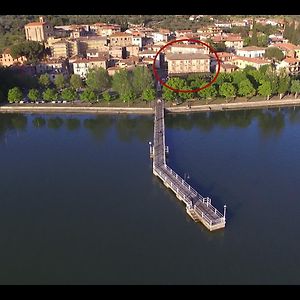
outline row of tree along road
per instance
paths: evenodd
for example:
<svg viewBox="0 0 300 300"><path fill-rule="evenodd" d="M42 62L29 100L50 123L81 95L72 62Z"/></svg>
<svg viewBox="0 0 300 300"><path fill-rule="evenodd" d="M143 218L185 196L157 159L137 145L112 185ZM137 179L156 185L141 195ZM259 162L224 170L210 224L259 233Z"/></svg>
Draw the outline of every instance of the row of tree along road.
<svg viewBox="0 0 300 300"><path fill-rule="evenodd" d="M87 75L86 80L82 80L79 75L74 74L70 77L66 79L62 74L56 76L53 84L48 74L43 74L38 77L35 84L19 86L19 85L10 87L7 91L7 98L10 103L19 102L27 98L32 102L41 101L55 101L60 100L69 101L80 100L84 102L89 102L102 101L109 102L116 99L129 103L137 99L148 101L153 101L156 97L154 81L154 77L151 70L146 67L136 67L132 72L125 69L118 72L113 76L109 76L106 70L101 68L91 70ZM272 96L277 95L281 98L288 93L293 93L297 97L300 92L300 81L298 76L290 76L283 71L278 74L271 66L263 66L258 70L251 67L247 67L243 70L230 73L220 73L215 82L208 87L196 93L177 93L164 86L162 96L165 100L174 102L179 100L184 101L191 99L201 99L206 100L221 97L226 101L237 96L249 98L258 95L268 99ZM210 78L200 74L192 74L183 78L175 77L170 77L166 83L173 88L180 90L193 90L203 86L210 82Z"/></svg>

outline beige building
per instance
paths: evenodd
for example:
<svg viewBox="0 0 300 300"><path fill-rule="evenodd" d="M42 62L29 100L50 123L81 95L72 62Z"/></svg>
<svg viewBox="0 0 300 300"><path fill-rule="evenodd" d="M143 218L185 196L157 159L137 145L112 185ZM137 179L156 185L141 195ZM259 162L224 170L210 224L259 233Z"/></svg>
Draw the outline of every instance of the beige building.
<svg viewBox="0 0 300 300"><path fill-rule="evenodd" d="M47 46L50 48L51 52L51 56L54 58L61 58L59 57L65 58L80 54L79 53L79 44L78 40L74 39L70 39L56 38L58 39L53 38L49 38L47 41Z"/></svg>
<svg viewBox="0 0 300 300"><path fill-rule="evenodd" d="M199 53L192 53L188 54L168 54L167 56L168 68L168 73L171 74L182 74L195 73L210 72L210 58L208 55Z"/></svg>
<svg viewBox="0 0 300 300"><path fill-rule="evenodd" d="M29 23L25 25L25 30L26 40L29 40L41 42L45 41L51 36L53 36L53 29L52 25L46 22L45 22L43 17L39 17L39 22L35 22Z"/></svg>
<svg viewBox="0 0 300 300"><path fill-rule="evenodd" d="M279 72L280 72L281 69L285 69L287 73L287 74L294 75L298 75L300 72L300 60L295 58L290 57L286 57L288 58L283 59L276 67Z"/></svg>
<svg viewBox="0 0 300 300"><path fill-rule="evenodd" d="M209 48L201 44L202 45L186 44L180 44L176 43L178 44L173 44L166 48L168 49L165 50L169 50L172 53L177 54L175 53L182 54L180 53L185 54L196 53L209 54L210 51Z"/></svg>
<svg viewBox="0 0 300 300"><path fill-rule="evenodd" d="M238 69L238 67L236 65L227 63L221 63L220 66L220 72L223 73L231 73Z"/></svg>
<svg viewBox="0 0 300 300"><path fill-rule="evenodd" d="M257 69L264 65L269 65L270 63L270 61L265 59L259 58L254 58L238 56L236 56L232 59L232 63L241 69L243 69L247 66L251 66Z"/></svg>
<svg viewBox="0 0 300 300"><path fill-rule="evenodd" d="M107 39L106 37L92 36L89 36L85 37L80 37L82 38L78 39L79 43L79 53L85 55L86 55L86 50L89 49L97 49L100 51L104 50L103 49L107 44Z"/></svg>
<svg viewBox="0 0 300 300"><path fill-rule="evenodd" d="M124 47L115 46L111 46L110 48L109 46L109 55L113 58L125 58L126 54L126 48Z"/></svg>
<svg viewBox="0 0 300 300"><path fill-rule="evenodd" d="M140 47L138 46L133 45L131 46L126 46L126 55L129 56L138 56Z"/></svg>
<svg viewBox="0 0 300 300"><path fill-rule="evenodd" d="M14 65L23 65L27 60L28 59L24 56L19 57L15 59L11 56L11 52L9 48L6 48L0 58L0 64L5 67L8 67Z"/></svg>
<svg viewBox="0 0 300 300"><path fill-rule="evenodd" d="M118 32L120 33L115 33L110 36L110 45L113 46L117 46L124 47L132 45L133 35L131 34L126 33L122 32Z"/></svg>
<svg viewBox="0 0 300 300"><path fill-rule="evenodd" d="M96 34L105 37L107 37L113 34L121 31L121 26L117 24L113 24L99 23L95 23L94 26Z"/></svg>

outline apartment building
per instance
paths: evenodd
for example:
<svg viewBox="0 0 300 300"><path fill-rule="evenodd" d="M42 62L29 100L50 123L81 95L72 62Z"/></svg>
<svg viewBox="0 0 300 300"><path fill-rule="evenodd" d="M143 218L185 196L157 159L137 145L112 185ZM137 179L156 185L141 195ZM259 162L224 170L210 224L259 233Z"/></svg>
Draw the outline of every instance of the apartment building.
<svg viewBox="0 0 300 300"><path fill-rule="evenodd" d="M118 32L120 33L115 33L111 35L110 36L110 44L111 46L115 46L124 47L132 45L133 36L134 35L123 32Z"/></svg>
<svg viewBox="0 0 300 300"><path fill-rule="evenodd" d="M210 59L209 55L204 54L200 53L190 53L188 54L167 54L168 69L168 73L172 75L173 74L182 74L195 73L210 72Z"/></svg>

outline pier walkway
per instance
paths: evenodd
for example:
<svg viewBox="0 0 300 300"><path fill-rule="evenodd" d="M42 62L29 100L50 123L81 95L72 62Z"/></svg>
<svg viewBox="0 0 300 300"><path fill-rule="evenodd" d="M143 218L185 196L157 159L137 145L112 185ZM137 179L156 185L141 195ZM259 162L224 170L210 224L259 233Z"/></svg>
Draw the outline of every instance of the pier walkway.
<svg viewBox="0 0 300 300"><path fill-rule="evenodd" d="M194 221L203 223L210 231L225 227L226 219L225 220L226 210L226 204L224 207L224 214L221 214L211 203L211 199L207 197L203 197L182 178L166 164L166 153L168 152L168 148L165 144L165 135L164 112L164 104L163 100L158 99L155 105L154 128L154 137L153 146L150 142L150 155L153 159L153 174L159 177L167 187L171 189L176 194L177 198L184 202L186 205L186 210L189 215Z"/></svg>

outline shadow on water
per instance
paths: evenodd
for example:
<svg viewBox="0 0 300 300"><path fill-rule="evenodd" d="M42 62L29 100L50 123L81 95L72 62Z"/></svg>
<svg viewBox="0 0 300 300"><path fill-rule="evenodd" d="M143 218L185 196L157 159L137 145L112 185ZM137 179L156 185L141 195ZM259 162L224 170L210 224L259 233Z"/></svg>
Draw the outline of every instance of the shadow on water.
<svg viewBox="0 0 300 300"><path fill-rule="evenodd" d="M60 129L64 123L64 119L60 117L56 116L58 117L50 117L47 121L48 128L58 130L56 129Z"/></svg>
<svg viewBox="0 0 300 300"><path fill-rule="evenodd" d="M131 142L136 137L139 141L146 142L150 139L152 140L153 128L153 117L149 116L126 115L120 115L116 120L116 129L118 137L121 141L126 142Z"/></svg>

